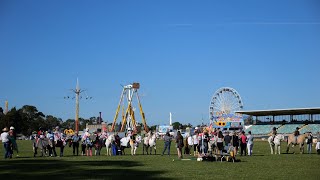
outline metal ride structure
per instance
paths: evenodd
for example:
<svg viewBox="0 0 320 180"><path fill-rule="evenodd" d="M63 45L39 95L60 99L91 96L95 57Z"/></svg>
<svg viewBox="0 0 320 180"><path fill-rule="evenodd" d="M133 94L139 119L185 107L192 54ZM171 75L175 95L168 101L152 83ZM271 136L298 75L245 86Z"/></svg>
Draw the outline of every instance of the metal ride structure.
<svg viewBox="0 0 320 180"><path fill-rule="evenodd" d="M125 127L125 125L127 129L130 128L135 132L137 131L136 123L136 119L134 113L135 109L133 106L133 99L135 95L139 106L140 113L145 132L146 131L147 133L149 130L146 123L145 115L143 111L138 92L139 87L140 89L140 84L138 83L133 83L128 85L124 86L121 94L120 99L113 122L111 129L111 132L115 131L115 125L118 118L119 112L122 105L122 119L120 132L124 132ZM126 103L127 109L126 107L126 111L124 111L125 103L124 98L128 99L127 100Z"/></svg>
<svg viewBox="0 0 320 180"><path fill-rule="evenodd" d="M235 112L243 109L243 103L240 95L235 89L228 87L222 87L217 90L213 95L210 102L209 109L209 114L210 124L214 124L216 128L217 127L227 127L227 128L235 126L239 126L240 125L235 125L235 123L232 124L228 123L233 121L238 123L242 120L242 116L237 115Z"/></svg>
<svg viewBox="0 0 320 180"><path fill-rule="evenodd" d="M71 89L72 92L75 93L76 96L74 97L72 97L72 99L76 99L76 104L75 121L75 132L79 133L79 99L83 98L82 97L80 94L83 92L85 92L85 90L81 90L79 85L79 81L77 77L77 82L76 89ZM69 99L70 97L71 96L68 96L64 97L64 99ZM86 99L92 99L92 97L86 96Z"/></svg>

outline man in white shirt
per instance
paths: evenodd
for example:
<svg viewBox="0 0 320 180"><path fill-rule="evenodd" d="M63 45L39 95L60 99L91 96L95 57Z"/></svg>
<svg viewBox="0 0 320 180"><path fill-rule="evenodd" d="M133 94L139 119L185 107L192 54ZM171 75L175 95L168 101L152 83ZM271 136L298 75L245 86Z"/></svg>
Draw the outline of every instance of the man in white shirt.
<svg viewBox="0 0 320 180"><path fill-rule="evenodd" d="M10 149L10 144L9 137L8 128L5 128L1 131L3 131L1 134L1 138L3 145L3 146L5 150L5 154L4 158L6 159L7 158L11 158Z"/></svg>
<svg viewBox="0 0 320 180"><path fill-rule="evenodd" d="M189 153L191 156L191 150L193 146L194 142L193 144L193 138L190 134L187 138Z"/></svg>

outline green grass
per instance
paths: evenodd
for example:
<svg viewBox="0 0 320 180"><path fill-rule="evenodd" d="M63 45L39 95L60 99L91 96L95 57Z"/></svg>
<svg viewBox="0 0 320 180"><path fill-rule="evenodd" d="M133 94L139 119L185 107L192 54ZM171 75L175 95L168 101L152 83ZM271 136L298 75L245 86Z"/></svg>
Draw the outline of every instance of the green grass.
<svg viewBox="0 0 320 180"><path fill-rule="evenodd" d="M151 179L247 179L319 179L320 155L316 154L314 148L312 154L291 154L271 155L268 143L259 141L255 142L253 149L253 156L236 156L242 161L237 163L225 162L198 162L195 160L184 161L178 160L175 148L171 149L172 156L160 156L163 146L163 141L158 141L157 155L142 155L142 147L139 146L138 155L134 156L128 155L120 156L105 156L106 150L103 148L103 155L90 157L82 156L76 157L72 156L72 148L65 147L65 157L39 157L33 158L31 141L18 141L20 151L19 156L12 159L3 160L3 148L1 148L0 173L1 179L33 179L37 177L42 176L47 179L119 179L117 178ZM285 153L285 146L283 142L282 152ZM129 154L129 148L125 152ZM174 147L174 142L171 146ZM191 158L186 156L184 158Z"/></svg>

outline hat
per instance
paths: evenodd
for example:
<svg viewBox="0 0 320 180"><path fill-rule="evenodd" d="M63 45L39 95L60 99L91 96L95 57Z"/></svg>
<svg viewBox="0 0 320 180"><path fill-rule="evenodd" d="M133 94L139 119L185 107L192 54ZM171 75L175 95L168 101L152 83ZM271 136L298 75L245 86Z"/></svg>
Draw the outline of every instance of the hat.
<svg viewBox="0 0 320 180"><path fill-rule="evenodd" d="M195 130L198 130L198 127L195 127Z"/></svg>
<svg viewBox="0 0 320 180"><path fill-rule="evenodd" d="M7 132L8 130L9 129L5 127L2 131Z"/></svg>
<svg viewBox="0 0 320 180"><path fill-rule="evenodd" d="M14 130L15 129L12 125L10 128L10 130Z"/></svg>

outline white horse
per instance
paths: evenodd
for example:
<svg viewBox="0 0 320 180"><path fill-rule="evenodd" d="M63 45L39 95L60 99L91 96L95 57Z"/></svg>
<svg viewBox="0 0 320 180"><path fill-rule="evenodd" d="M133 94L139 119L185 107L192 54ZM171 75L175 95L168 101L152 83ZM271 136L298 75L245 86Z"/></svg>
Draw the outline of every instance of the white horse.
<svg viewBox="0 0 320 180"><path fill-rule="evenodd" d="M152 147L154 150L155 155L156 153L156 133L151 133L151 132L150 130L147 134L147 135L144 139L144 144L143 146L145 150L147 153L148 154L149 154L148 150L150 147L150 154L152 154ZM144 155L144 151L143 149L143 153Z"/></svg>
<svg viewBox="0 0 320 180"><path fill-rule="evenodd" d="M149 144L149 140L151 137L151 131L149 131L146 135L145 133L145 137L143 139L143 155L144 155L145 150L147 154L149 154L148 151Z"/></svg>
<svg viewBox="0 0 320 180"><path fill-rule="evenodd" d="M111 146L112 142L116 139L115 138L114 134L110 134L112 135L109 135L105 142L107 153L107 155L111 156Z"/></svg>
<svg viewBox="0 0 320 180"><path fill-rule="evenodd" d="M278 154L280 154L280 150L281 142L282 141L285 139L284 135L280 134L277 134L274 138L273 142L272 140L272 136L269 137L268 140L271 150L271 154L277 154L278 151Z"/></svg>
<svg viewBox="0 0 320 180"><path fill-rule="evenodd" d="M154 133L149 140L149 142L150 154L152 154L152 147L154 150L154 154L156 154L156 133Z"/></svg>

